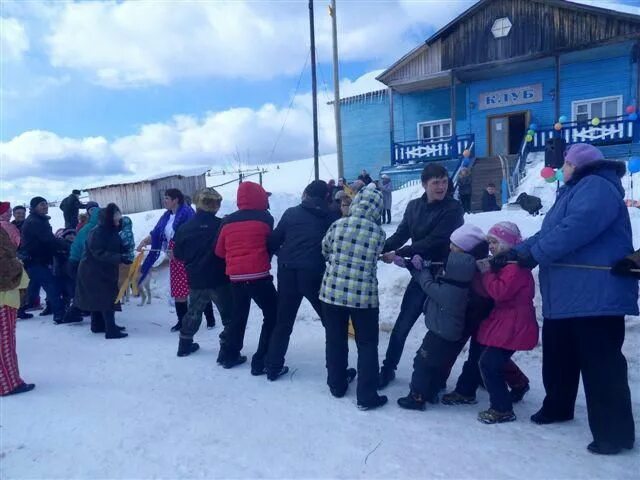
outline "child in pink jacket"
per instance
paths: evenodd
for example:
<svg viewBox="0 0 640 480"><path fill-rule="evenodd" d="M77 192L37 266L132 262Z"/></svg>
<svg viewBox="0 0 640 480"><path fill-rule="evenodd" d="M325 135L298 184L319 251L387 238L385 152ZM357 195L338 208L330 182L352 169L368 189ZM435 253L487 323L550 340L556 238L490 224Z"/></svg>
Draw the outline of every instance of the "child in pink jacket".
<svg viewBox="0 0 640 480"><path fill-rule="evenodd" d="M516 417L513 411L512 402L505 379L504 370L515 351L532 350L538 343L538 328L533 301L535 293L535 285L531 271L514 264L510 264L499 271L485 271L482 277L482 284L487 293L494 301L494 307L488 318L482 321L477 332L476 339L481 348L478 349L478 364L479 372L490 396L490 408L479 413L478 420L488 424L514 421ZM523 241L518 226L510 222L500 222L489 230L487 238L492 255L508 250Z"/></svg>

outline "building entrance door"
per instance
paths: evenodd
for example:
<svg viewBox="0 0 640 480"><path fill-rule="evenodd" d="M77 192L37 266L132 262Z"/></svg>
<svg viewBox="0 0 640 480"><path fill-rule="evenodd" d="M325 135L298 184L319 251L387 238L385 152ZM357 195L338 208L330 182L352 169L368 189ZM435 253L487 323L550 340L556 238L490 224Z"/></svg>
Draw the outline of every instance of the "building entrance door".
<svg viewBox="0 0 640 480"><path fill-rule="evenodd" d="M513 154L517 154L526 132L527 120L527 112L517 112L517 113L488 117L488 133L489 155L492 156Z"/></svg>

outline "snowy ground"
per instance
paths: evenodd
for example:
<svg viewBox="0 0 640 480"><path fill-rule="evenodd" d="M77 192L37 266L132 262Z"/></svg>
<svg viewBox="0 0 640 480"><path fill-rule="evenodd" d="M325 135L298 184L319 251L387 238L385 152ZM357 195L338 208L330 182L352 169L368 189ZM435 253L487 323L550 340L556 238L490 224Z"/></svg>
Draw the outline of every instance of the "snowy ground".
<svg viewBox="0 0 640 480"><path fill-rule="evenodd" d="M420 320L409 338L396 380L387 390L391 403L379 411L361 412L356 409L354 387L343 400L332 399L325 384L324 333L310 306L304 302L293 335L287 361L292 373L274 383L250 376L248 364L228 371L216 366L219 327L212 331L201 330L197 336L202 350L187 358L176 358L177 336L167 331L175 318L166 301L166 272L160 269L154 282L154 303L150 306L126 305L117 320L128 328L130 338L111 342L89 332L88 325L53 326L50 317L18 322L18 349L22 376L38 386L33 393L0 400L0 478L7 478L453 478L594 478L613 479L636 478L640 467L640 449L611 458L591 456L585 448L590 439L584 396L579 394L575 421L564 425L539 427L527 421L540 405L543 397L540 348L516 354L514 358L531 379L532 390L515 409L519 421L494 427L476 421L477 410L487 407L487 392L479 392L479 405L458 407L432 406L425 412L407 412L396 407L395 400L407 393L413 356L426 329ZM379 277L382 300L380 354L381 358L389 340L387 331L395 319L408 274L400 268L380 264ZM266 186L274 192L273 212L277 219L286 206L295 204L305 183L309 162L301 162L297 167L289 165L278 184ZM625 345L637 427L640 432L640 321L629 318ZM508 211L468 216L467 221L486 229L498 220L508 219L519 224L526 236L535 232L543 220L518 211ZM387 231L392 233L408 200L421 194L419 187L395 193L394 223ZM260 315L253 309L243 351L251 355L257 343ZM133 215L137 240L155 223L161 211ZM632 210L636 246L640 246L640 210ZM233 209L233 190L222 191L228 210ZM463 363L460 357L448 384L451 389ZM52 209L54 226L59 219L56 209ZM352 342L352 366L357 362Z"/></svg>

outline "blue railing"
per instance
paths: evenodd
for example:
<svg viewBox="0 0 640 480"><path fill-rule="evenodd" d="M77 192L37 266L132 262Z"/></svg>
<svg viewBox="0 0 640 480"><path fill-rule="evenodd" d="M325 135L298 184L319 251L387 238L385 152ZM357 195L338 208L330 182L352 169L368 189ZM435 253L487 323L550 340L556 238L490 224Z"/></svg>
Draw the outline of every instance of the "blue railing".
<svg viewBox="0 0 640 480"><path fill-rule="evenodd" d="M398 142L393 144L393 148L392 165L403 165L454 159L460 157L465 149L468 149L474 142L474 134L464 134L425 140L419 140L404 142Z"/></svg>

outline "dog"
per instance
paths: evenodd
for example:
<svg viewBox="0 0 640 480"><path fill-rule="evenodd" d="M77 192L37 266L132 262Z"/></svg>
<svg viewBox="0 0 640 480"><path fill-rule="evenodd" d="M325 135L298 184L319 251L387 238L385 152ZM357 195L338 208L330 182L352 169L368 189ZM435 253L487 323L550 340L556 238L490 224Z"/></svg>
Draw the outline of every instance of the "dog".
<svg viewBox="0 0 640 480"><path fill-rule="evenodd" d="M140 302L137 306L144 306L146 302L146 304L151 304L151 281L153 273L153 267L148 273L143 282L138 285L139 294L140 298ZM135 282L139 281L139 275L138 277Z"/></svg>

